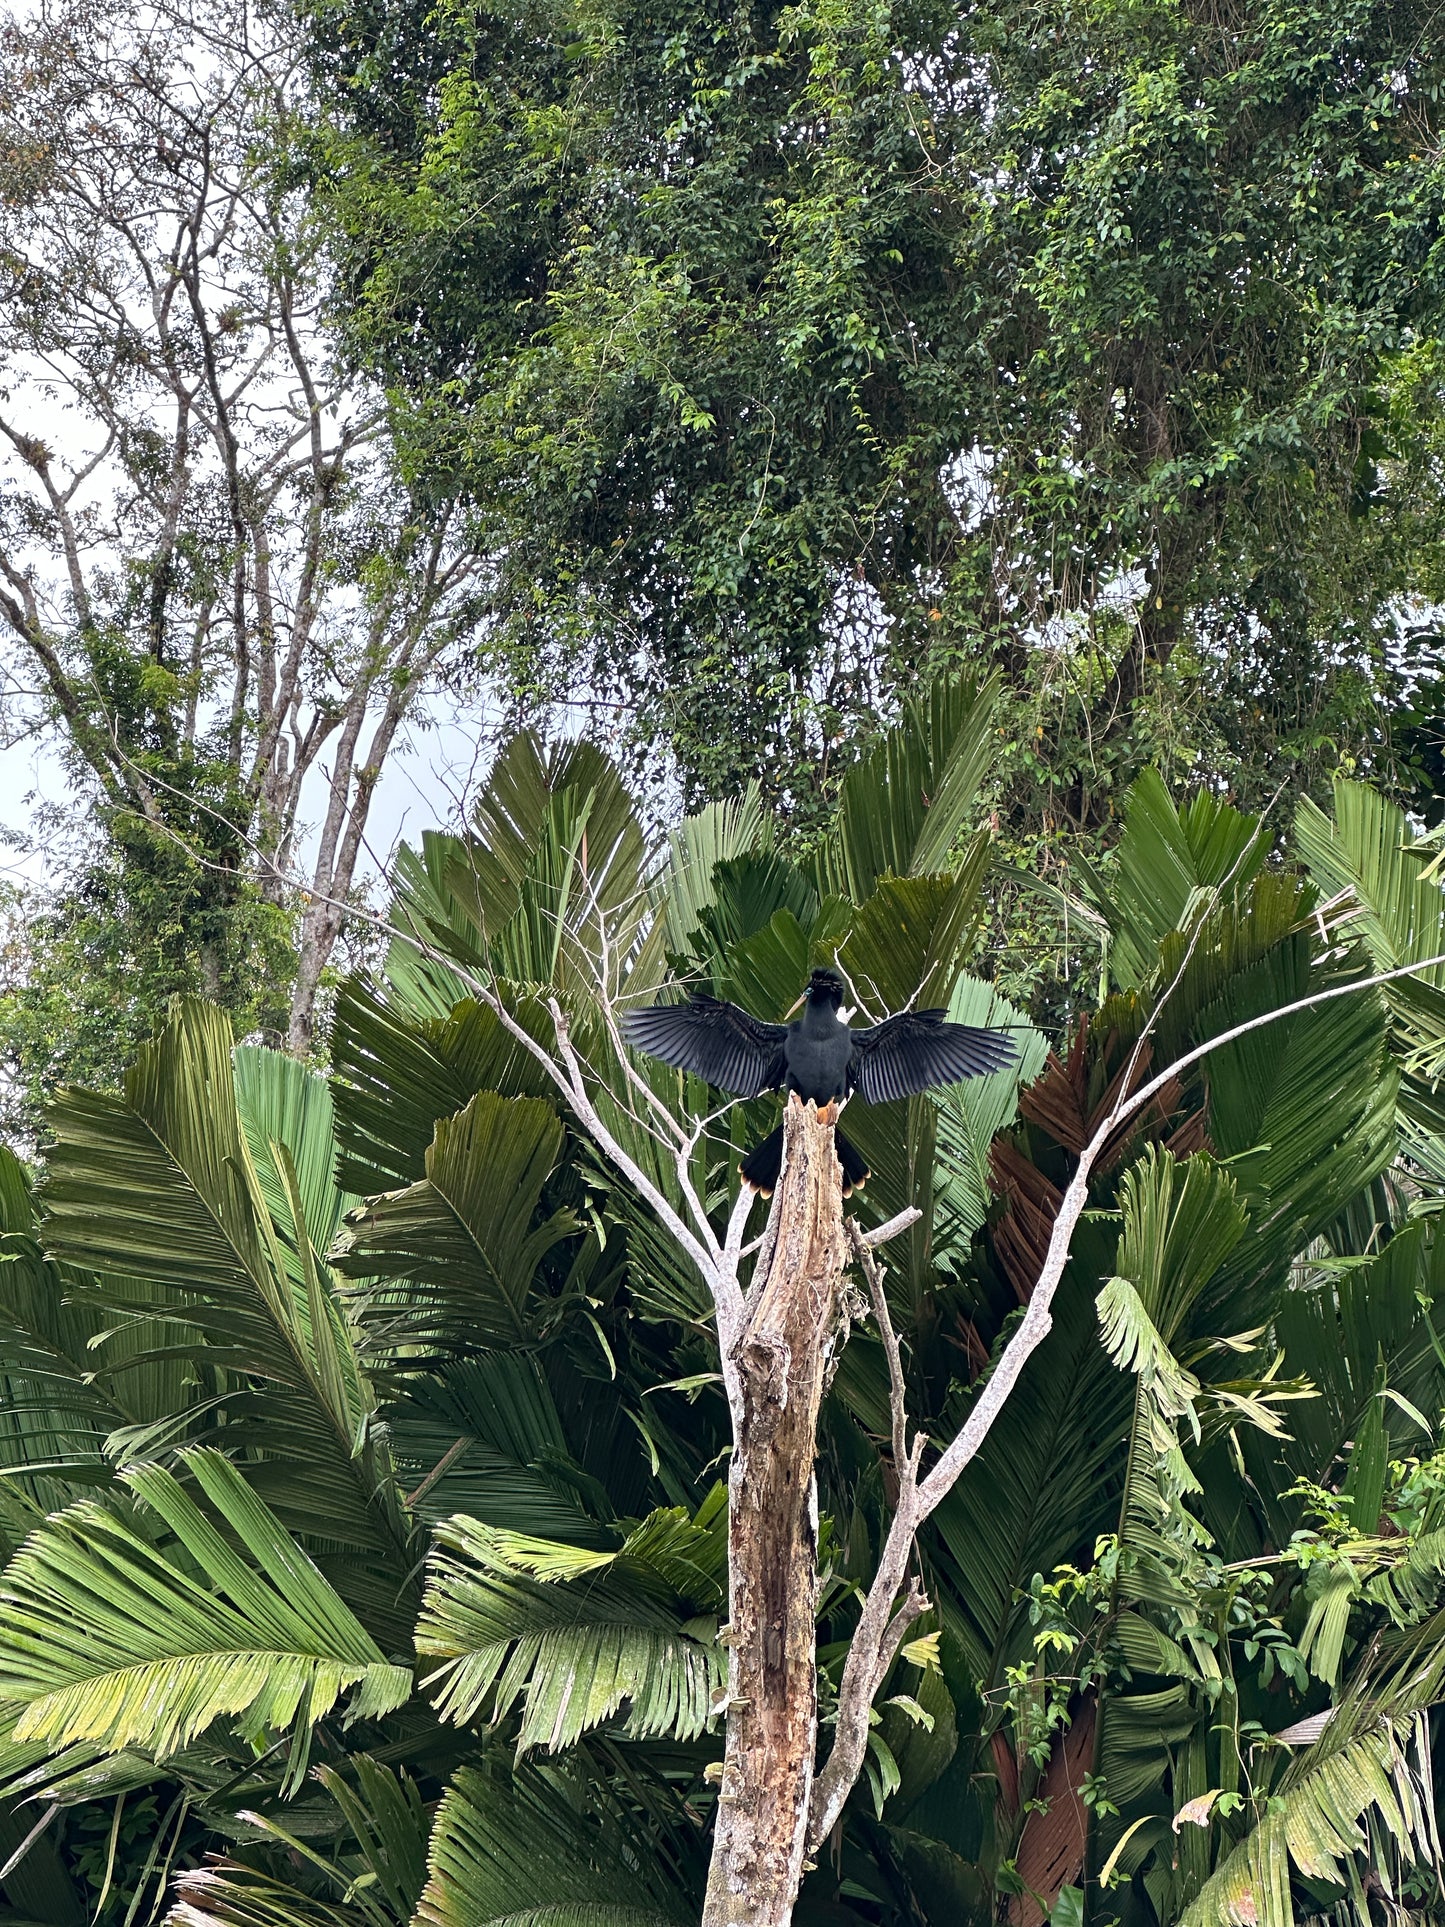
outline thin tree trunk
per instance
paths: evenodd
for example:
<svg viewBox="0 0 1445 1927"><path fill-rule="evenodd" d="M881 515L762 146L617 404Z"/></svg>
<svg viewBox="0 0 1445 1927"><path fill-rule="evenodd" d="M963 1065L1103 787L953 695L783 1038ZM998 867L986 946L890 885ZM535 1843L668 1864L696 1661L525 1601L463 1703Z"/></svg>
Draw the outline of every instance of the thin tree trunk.
<svg viewBox="0 0 1445 1927"><path fill-rule="evenodd" d="M828 1362L839 1327L839 1284L847 1255L832 1111L790 1098L786 1107L784 1165L768 1240L749 1297L734 1357L737 1369L736 1437L730 1472L730 1678L725 1755L703 1927L786 1927L802 1876L817 1737L815 1622L817 1583L816 1429Z"/></svg>
<svg viewBox="0 0 1445 1927"><path fill-rule="evenodd" d="M315 1005L321 979L339 931L340 916L327 905L312 899L303 914L296 972L288 1023L287 1049L294 1056L305 1058L310 1055L314 1039Z"/></svg>

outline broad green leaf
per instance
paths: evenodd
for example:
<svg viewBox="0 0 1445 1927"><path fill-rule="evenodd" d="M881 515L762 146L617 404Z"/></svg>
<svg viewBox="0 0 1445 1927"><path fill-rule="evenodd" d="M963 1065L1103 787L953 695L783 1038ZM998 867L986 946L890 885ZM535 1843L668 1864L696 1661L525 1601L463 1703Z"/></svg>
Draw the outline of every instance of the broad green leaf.
<svg viewBox="0 0 1445 1927"><path fill-rule="evenodd" d="M372 1328L384 1328L387 1345L418 1346L437 1351L464 1352L479 1346L527 1344L536 1340L535 1295L538 1267L548 1252L577 1229L572 1214L559 1210L534 1225L542 1191L563 1147L564 1130L553 1108L544 1100L482 1092L457 1117L439 1120L420 1183L371 1201L351 1214L336 1256L340 1269L370 1281L360 1295L360 1315Z"/></svg>
<svg viewBox="0 0 1445 1927"><path fill-rule="evenodd" d="M349 1718L379 1716L411 1696L411 1670L388 1661L344 1602L226 1458L209 1449L195 1449L180 1459L210 1503L205 1507L169 1472L158 1466L135 1466L123 1475L142 1506L135 1524L95 1501L82 1502L34 1531L0 1581L0 1696L20 1709L15 1736L45 1740L57 1749L86 1741L113 1752L138 1743L162 1758L185 1746L220 1715L242 1715L248 1733L307 1731L351 1691ZM164 1550L156 1527L161 1521L174 1537L175 1548Z"/></svg>
<svg viewBox="0 0 1445 1927"><path fill-rule="evenodd" d="M186 1356L198 1371L216 1372L209 1414L230 1445L249 1448L244 1472L294 1532L345 1550L352 1563L333 1568L338 1582L388 1638L401 1636L407 1575L414 1563L375 1424L375 1401L332 1279L313 1260L297 1264L274 1223L238 1111L227 1022L216 1008L191 998L179 1001L165 1031L141 1053L118 1096L65 1092L51 1109L53 1136L42 1193L49 1251L100 1274L109 1300L131 1318L140 1310L167 1327L159 1357ZM272 1192L280 1199L284 1159L271 1159Z"/></svg>
<svg viewBox="0 0 1445 1927"><path fill-rule="evenodd" d="M977 793L996 749L992 720L999 684L993 676L981 682L940 680L924 697L906 702L902 715L874 750L845 776L835 824L817 859L823 889L861 905L884 876L903 877L939 872L949 867L957 846L973 821Z"/></svg>
<svg viewBox="0 0 1445 1927"><path fill-rule="evenodd" d="M1109 967L1113 982L1124 988L1138 988L1152 981L1159 966L1159 946L1170 933L1181 928L1189 914L1219 891L1242 895L1266 859L1270 838L1263 825L1202 790L1181 808L1175 805L1158 773L1149 768L1135 781L1129 793L1124 831L1106 879L1084 869L1088 893L1110 927Z"/></svg>
<svg viewBox="0 0 1445 1927"><path fill-rule="evenodd" d="M293 1247L299 1231L293 1220L287 1184L279 1167L275 1147L284 1145L294 1172L306 1231L316 1254L327 1252L345 1207L352 1202L336 1186L332 1095L325 1079L282 1052L242 1045L232 1053L236 1101L246 1141L273 1222L284 1228Z"/></svg>
<svg viewBox="0 0 1445 1927"><path fill-rule="evenodd" d="M522 1702L518 1750L566 1748L630 1701L629 1733L695 1738L709 1715L711 1697L722 1685L726 1660L715 1639L726 1516L713 1505L711 1519L695 1525L679 1510L651 1515L609 1553L502 1532L459 1517L440 1527L417 1636L418 1653L445 1662L426 1678L443 1716L466 1724L484 1714L498 1722Z"/></svg>
<svg viewBox="0 0 1445 1927"><path fill-rule="evenodd" d="M581 1814L560 1792L537 1780L506 1779L463 1767L453 1780L438 1811L429 1855L430 1875L416 1914L415 1927L680 1927L696 1918L695 1906L667 1882L655 1857L604 1814Z"/></svg>
<svg viewBox="0 0 1445 1927"><path fill-rule="evenodd" d="M442 1018L421 1018L380 996L359 979L352 979L339 991L332 1033L333 1084L339 1179L360 1197L420 1180L438 1120L459 1113L483 1089L506 1096L548 1097L556 1090L540 1064L508 1033L492 1009L468 997ZM550 1035L549 1019L534 999L508 996L519 1023L542 1042Z"/></svg>
<svg viewBox="0 0 1445 1927"><path fill-rule="evenodd" d="M1296 842L1323 897L1354 902L1345 927L1362 939L1375 970L1381 973L1445 956L1445 891L1435 876L1426 874L1426 853L1417 849L1404 812L1367 785L1338 779L1334 785L1334 823L1306 798L1300 803L1295 824ZM1383 988L1404 1062L1402 1112L1418 1132L1440 1135L1439 1084L1445 1072L1445 963L1436 963Z"/></svg>
<svg viewBox="0 0 1445 1927"><path fill-rule="evenodd" d="M1349 1859L1370 1850L1372 1832L1381 1834L1406 1853L1428 1863L1437 1857L1428 1733L1423 1721L1382 1711L1372 1717L1336 1718L1291 1769L1265 1815L1225 1857L1181 1917L1180 1927L1215 1927L1226 1922L1243 1927L1294 1927L1297 1915L1291 1890L1291 1872L1331 1887L1345 1884Z"/></svg>
<svg viewBox="0 0 1445 1927"><path fill-rule="evenodd" d="M687 953L703 912L716 901L714 877L718 864L766 846L767 834L758 786L753 782L736 798L713 802L684 820L668 837L668 867L660 885L667 949L676 957Z"/></svg>

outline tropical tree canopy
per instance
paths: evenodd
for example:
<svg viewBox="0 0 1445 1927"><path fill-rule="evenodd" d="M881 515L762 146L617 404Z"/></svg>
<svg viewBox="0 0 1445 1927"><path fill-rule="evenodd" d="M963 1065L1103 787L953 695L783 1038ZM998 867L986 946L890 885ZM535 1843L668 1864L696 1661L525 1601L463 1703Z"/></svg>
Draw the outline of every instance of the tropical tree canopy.
<svg viewBox="0 0 1445 1927"><path fill-rule="evenodd" d="M1445 1252L1436 1247L1445 1162L1438 1101L1445 965L1377 990L1362 978L1445 953L1445 898L1398 809L1354 783L1282 834L1204 793L1178 800L1152 775L1135 785L1118 851L1089 881L1106 952L1101 1003L1051 1040L979 975L978 910L991 847L973 826L994 723L992 685L938 685L853 773L814 856L800 864L772 841L753 790L654 836L613 764L589 745L508 744L466 834L430 834L397 865L390 952L337 1001L330 1078L231 1036L214 1007L183 999L113 1093L62 1093L39 1170L0 1153L1 1809L7 1864L0 1920L223 1927L466 1927L696 1920L721 1753L727 1423L702 1285L650 1207L604 1163L479 988L541 1036L549 996L565 1014L599 1111L667 1198L678 1178L638 1120L628 1076L699 1125L694 1179L721 1222L769 1099L728 1106L688 1078L608 1050L607 1010L679 981L783 1015L811 961L834 962L879 1013L919 995L966 1021L1014 1025L1016 1067L930 1098L848 1114L876 1175L856 1207L867 1227L917 1204L886 1281L915 1409L935 1445L955 1433L1030 1295L1063 1184L1115 1095L1250 1018L1338 989L1186 1067L1101 1157L1047 1340L920 1547L932 1612L899 1656L878 1706L865 1775L801 1896L799 1918L902 1926L1116 1917L1138 1927L1325 1918L1366 1927L1375 1894L1423 1918L1439 1860L1432 1764L1445 1688ZM823 1407L818 1659L826 1721L886 1517L892 1454L884 1348L860 1315Z"/></svg>
<svg viewBox="0 0 1445 1927"><path fill-rule="evenodd" d="M1394 754L1403 765L1437 680L1440 322L1440 23L1426 10L1349 0L1337 5L1051 4L645 4L419 7L402 0L317 0L304 10L323 112L312 169L337 231L342 304L356 352L406 399L416 471L457 478L475 502L518 693L621 698L645 743L670 742L695 789L718 795L749 774L800 805L816 773L918 662L997 661L1018 706L1013 790L1077 825L1097 824L1144 761L1225 775L1258 804L1282 781L1326 784L1342 757L1389 759L1379 701L1399 710Z"/></svg>

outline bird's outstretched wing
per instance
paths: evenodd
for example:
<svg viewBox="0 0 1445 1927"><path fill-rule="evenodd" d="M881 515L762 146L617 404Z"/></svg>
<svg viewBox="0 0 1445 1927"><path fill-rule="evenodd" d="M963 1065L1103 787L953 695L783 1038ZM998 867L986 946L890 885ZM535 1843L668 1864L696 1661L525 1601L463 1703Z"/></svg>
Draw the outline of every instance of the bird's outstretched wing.
<svg viewBox="0 0 1445 1927"><path fill-rule="evenodd" d="M866 1103L880 1103L1001 1069L1013 1061L1016 1054L1013 1041L1001 1032L948 1021L944 1009L903 1012L873 1027L853 1030L854 1053L849 1072L849 1090L856 1088Z"/></svg>
<svg viewBox="0 0 1445 1927"><path fill-rule="evenodd" d="M783 1047L788 1033L785 1026L764 1022L733 1003L698 994L685 1003L651 1006L626 1013L622 1021L623 1035L632 1046L673 1066L700 1076L715 1088L745 1098L780 1087L787 1072Z"/></svg>

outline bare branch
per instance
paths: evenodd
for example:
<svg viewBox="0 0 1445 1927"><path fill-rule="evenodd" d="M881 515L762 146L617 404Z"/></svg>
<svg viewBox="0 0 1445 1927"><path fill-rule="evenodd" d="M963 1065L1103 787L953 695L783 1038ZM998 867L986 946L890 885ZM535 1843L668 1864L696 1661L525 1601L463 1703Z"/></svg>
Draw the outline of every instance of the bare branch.
<svg viewBox="0 0 1445 1927"><path fill-rule="evenodd" d="M922 1438L915 1440L889 1535L845 1663L837 1738L815 1788L810 1834L811 1852L833 1827L863 1762L857 1721L863 1717L862 1746L866 1748L866 1713L887 1672L890 1616L919 1528L945 1498L982 1445L1029 1360L1052 1328L1051 1305L1069 1260L1073 1234L1086 1207L1090 1178L1100 1153L1119 1124L1138 1114L1182 1071L1243 1036L1336 999L1374 989L1445 964L1444 954L1325 989L1240 1023L1184 1053L1130 1097L1123 1090L1083 1151L1055 1218L1047 1254L1021 1322L974 1401L967 1420L920 1484ZM890 1380L895 1398L898 1390L890 1355Z"/></svg>
<svg viewBox="0 0 1445 1927"><path fill-rule="evenodd" d="M851 1246L866 1279L889 1372L893 1462L901 1480L909 1463L907 1397L900 1348L884 1289L884 1272L854 1220L850 1218L847 1225Z"/></svg>
<svg viewBox="0 0 1445 1927"><path fill-rule="evenodd" d="M867 1232L855 1231L856 1242L862 1247L871 1251L903 1234L922 1218L923 1214L918 1207L909 1205L883 1224Z"/></svg>

